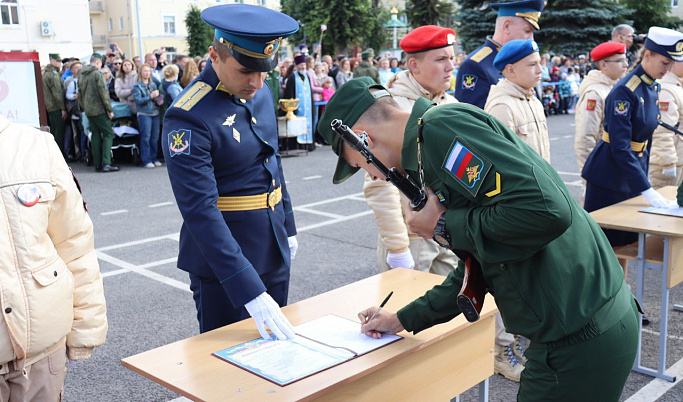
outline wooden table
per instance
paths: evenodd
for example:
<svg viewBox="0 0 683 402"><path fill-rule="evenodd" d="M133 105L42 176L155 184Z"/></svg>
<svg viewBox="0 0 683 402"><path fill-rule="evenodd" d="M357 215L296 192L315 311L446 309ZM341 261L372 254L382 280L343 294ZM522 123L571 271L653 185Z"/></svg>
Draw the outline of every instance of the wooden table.
<svg viewBox="0 0 683 402"><path fill-rule="evenodd" d="M636 244L620 248L615 250L618 257L634 261L637 268L637 285L636 296L642 306L644 287L644 269L648 268L662 271L661 294L661 310L658 365L657 370L641 366L641 338L639 334L639 347L633 370L670 381L675 381L675 377L665 372L668 317L669 289L683 282L683 218L638 212L641 209L651 206L641 195L614 205L595 211L590 214L602 228L624 230L638 233L638 240ZM672 185L658 190L663 195L669 199L675 199L677 188Z"/></svg>
<svg viewBox="0 0 683 402"><path fill-rule="evenodd" d="M212 356L213 352L257 338L259 334L252 320L246 320L133 356L121 360L124 366L190 399L206 401L231 400L285 401L318 399L322 400L357 401L408 400L448 400L479 383L479 400L488 399L488 378L493 374L494 314L498 311L490 294L486 299L480 320L470 325L462 315L447 323L438 325L415 335L405 332L400 333L406 338L370 353L284 387L280 387L268 381ZM396 311L435 285L441 283L445 277L413 270L395 269L282 308L294 326L329 313L356 320L358 311L379 303L393 289L394 294L385 307L388 311Z"/></svg>

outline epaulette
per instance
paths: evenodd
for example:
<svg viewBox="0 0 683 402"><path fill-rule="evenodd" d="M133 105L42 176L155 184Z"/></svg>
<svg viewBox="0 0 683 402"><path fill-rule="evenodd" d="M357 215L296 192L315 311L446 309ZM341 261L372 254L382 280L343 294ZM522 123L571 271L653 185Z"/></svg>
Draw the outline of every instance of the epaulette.
<svg viewBox="0 0 683 402"><path fill-rule="evenodd" d="M493 50L489 47L484 46L486 47L483 47L469 58L473 61L477 63L478 63L490 54L491 54Z"/></svg>
<svg viewBox="0 0 683 402"><path fill-rule="evenodd" d="M642 81L638 76L634 75L626 84L625 86L631 90L633 92L635 92L636 88L639 86Z"/></svg>
<svg viewBox="0 0 683 402"><path fill-rule="evenodd" d="M190 87L186 92L173 103L173 107L180 108L187 111L191 110L198 102L212 90L212 87L204 82L198 81Z"/></svg>

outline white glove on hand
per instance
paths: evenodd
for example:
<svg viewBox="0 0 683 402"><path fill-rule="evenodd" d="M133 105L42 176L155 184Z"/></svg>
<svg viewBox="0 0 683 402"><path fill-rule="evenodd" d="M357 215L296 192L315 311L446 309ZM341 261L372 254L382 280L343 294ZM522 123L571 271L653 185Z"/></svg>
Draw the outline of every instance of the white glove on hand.
<svg viewBox="0 0 683 402"><path fill-rule="evenodd" d="M673 168L664 168L662 171L662 175L666 177L673 178L677 177L676 176L677 170L676 172L676 167L671 167Z"/></svg>
<svg viewBox="0 0 683 402"><path fill-rule="evenodd" d="M296 254L298 249L298 242L295 235L290 237L288 237L288 243L290 250L290 260L294 260Z"/></svg>
<svg viewBox="0 0 683 402"><path fill-rule="evenodd" d="M278 305L268 293L264 292L244 305L251 316L255 321L260 334L264 339L269 340L270 336L265 327L264 324L274 333L279 340L293 338L295 334L293 327L281 311Z"/></svg>
<svg viewBox="0 0 683 402"><path fill-rule="evenodd" d="M401 267L411 269L415 268L415 263L412 255L409 249L407 251L400 253L388 253L387 258L387 263L392 269L394 268Z"/></svg>
<svg viewBox="0 0 683 402"><path fill-rule="evenodd" d="M678 208L676 201L666 199L662 195L652 188L650 188L642 192L643 197L649 202L652 206L660 208Z"/></svg>

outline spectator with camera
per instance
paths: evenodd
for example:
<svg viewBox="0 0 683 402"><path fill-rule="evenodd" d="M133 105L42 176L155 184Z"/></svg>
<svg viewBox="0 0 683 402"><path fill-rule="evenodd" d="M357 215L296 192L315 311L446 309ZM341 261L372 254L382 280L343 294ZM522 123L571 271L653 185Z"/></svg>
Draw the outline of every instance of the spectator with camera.
<svg viewBox="0 0 683 402"><path fill-rule="evenodd" d="M627 24L620 24L615 27L612 31L612 42L622 43L626 45L626 56L629 66L629 68L633 67L635 60L635 56L630 50L634 43L643 44L645 39L645 35L636 35L634 28Z"/></svg>
<svg viewBox="0 0 683 402"><path fill-rule="evenodd" d="M164 99L160 94L158 88L151 78L152 67L148 64L143 64L140 68L136 83L133 88L133 94L137 108L137 115L140 132L140 153L143 164L145 168L152 168L162 166L157 157L157 144L159 137L160 126L159 107L164 103Z"/></svg>

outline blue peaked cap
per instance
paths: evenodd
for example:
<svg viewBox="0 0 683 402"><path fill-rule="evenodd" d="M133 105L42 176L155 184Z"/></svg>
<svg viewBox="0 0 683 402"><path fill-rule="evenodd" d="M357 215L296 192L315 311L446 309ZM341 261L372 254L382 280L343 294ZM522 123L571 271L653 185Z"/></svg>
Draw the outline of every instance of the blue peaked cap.
<svg viewBox="0 0 683 402"><path fill-rule="evenodd" d="M207 8L201 12L201 19L215 30L215 37L222 45L227 47L235 59L244 67L254 71L266 72L272 70L278 64L277 54L282 40L286 38L298 30L299 26L295 20L285 14L264 7L242 4L227 4Z"/></svg>
<svg viewBox="0 0 683 402"><path fill-rule="evenodd" d="M540 19L541 13L547 1L541 0L525 0L521 1L518 1L502 3L494 3L490 4L491 8L498 11L498 17L514 16L523 18L531 24L534 28L539 29L538 20Z"/></svg>

